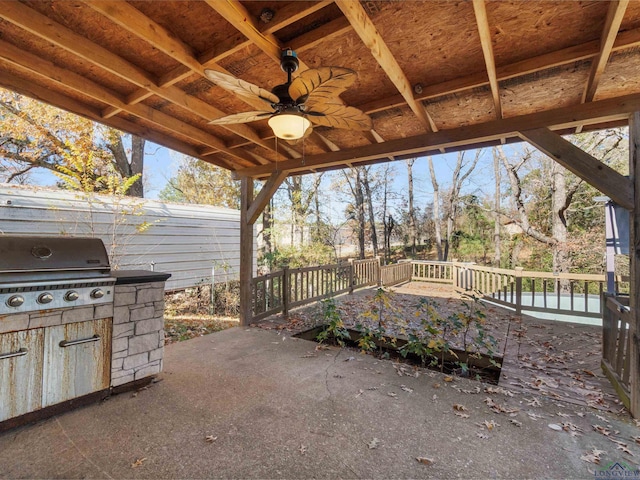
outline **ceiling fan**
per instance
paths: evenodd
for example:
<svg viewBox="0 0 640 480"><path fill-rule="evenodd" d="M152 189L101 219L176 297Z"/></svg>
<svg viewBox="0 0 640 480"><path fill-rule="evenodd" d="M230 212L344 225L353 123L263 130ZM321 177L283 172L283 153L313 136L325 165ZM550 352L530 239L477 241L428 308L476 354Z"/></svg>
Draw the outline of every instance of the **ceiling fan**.
<svg viewBox="0 0 640 480"><path fill-rule="evenodd" d="M338 97L343 92L355 81L355 71L346 68L333 66L306 70L292 80L292 73L298 69L299 63L296 53L291 48L283 51L281 59L281 69L287 73L287 82L273 88L271 92L248 82L214 70L206 69L205 74L209 79L222 88L242 96L263 101L271 107L271 111L265 110L244 112L221 117L209 123L218 125L246 123L268 118L268 123L273 130L276 137L287 140L295 140L308 136L312 130L312 124L323 126L363 131L372 130L372 119L358 108L345 106Z"/></svg>

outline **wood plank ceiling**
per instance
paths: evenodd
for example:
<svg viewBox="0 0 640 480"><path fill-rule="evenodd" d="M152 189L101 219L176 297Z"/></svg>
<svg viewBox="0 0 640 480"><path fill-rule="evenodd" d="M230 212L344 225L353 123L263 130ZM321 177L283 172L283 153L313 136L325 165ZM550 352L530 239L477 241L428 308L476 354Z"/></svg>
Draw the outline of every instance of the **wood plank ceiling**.
<svg viewBox="0 0 640 480"><path fill-rule="evenodd" d="M435 1L249 1L227 0L149 2L98 0L0 1L0 85L234 171L239 176L265 178L275 171L292 174L519 140L519 131L546 128L562 133L626 124L629 113L640 109L640 2L632 1ZM238 125L212 125L208 122L226 115L264 108L262 103L224 91L205 77L205 68L225 73L269 89L287 80L278 63L282 48L295 48L300 58L300 71L321 66L343 66L357 71L357 80L340 98L344 104L361 109L372 117L373 128L366 132L316 126L310 136L293 144L275 138L266 120Z"/></svg>

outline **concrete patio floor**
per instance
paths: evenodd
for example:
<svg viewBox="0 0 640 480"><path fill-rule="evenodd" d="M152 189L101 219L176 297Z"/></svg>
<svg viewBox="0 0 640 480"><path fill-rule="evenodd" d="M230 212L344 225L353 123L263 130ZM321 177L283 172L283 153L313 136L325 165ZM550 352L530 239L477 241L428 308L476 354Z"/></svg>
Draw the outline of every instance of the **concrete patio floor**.
<svg viewBox="0 0 640 480"><path fill-rule="evenodd" d="M640 458L640 446L633 441L640 431L628 416L619 416L549 398L514 392L512 396L484 391L487 386L471 380L457 379L449 382L439 373L414 369L344 349L316 350L313 343L268 330L235 328L166 347L164 373L147 390L115 396L105 401L0 435L0 478L488 478L593 478L593 472L619 460L634 468ZM602 451L600 466L580 459L594 448ZM625 443L630 453L624 453L612 439ZM591 427L596 424L610 432L608 437ZM430 466L416 460L417 456L434 460ZM549 424L566 428L557 431Z"/></svg>

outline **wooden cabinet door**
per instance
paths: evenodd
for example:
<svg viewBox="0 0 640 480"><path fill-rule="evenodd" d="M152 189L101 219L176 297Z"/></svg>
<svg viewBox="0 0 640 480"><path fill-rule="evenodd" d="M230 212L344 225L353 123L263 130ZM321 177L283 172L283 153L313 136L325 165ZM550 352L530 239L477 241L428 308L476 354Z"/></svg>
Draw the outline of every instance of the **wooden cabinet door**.
<svg viewBox="0 0 640 480"><path fill-rule="evenodd" d="M61 402L97 391L108 388L110 384L111 352L111 318L68 324L47 328L45 334L43 386L43 407L56 404Z"/></svg>
<svg viewBox="0 0 640 480"><path fill-rule="evenodd" d="M42 404L43 345L44 335L43 328L2 334L0 336L0 421L15 417L41 408Z"/></svg>

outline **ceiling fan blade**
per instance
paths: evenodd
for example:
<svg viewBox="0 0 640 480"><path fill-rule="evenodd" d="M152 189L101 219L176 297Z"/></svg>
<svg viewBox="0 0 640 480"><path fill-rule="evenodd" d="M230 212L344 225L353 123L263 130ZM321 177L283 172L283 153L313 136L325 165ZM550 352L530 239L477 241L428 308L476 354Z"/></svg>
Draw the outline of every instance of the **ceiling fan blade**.
<svg viewBox="0 0 640 480"><path fill-rule="evenodd" d="M230 115L215 119L208 123L216 125L237 124L246 123L265 119L273 115L273 112L263 111L248 111Z"/></svg>
<svg viewBox="0 0 640 480"><path fill-rule="evenodd" d="M315 69L310 69L303 72L290 83L289 90L289 96L298 104L307 103L312 104L329 101L336 98L350 86L355 81L356 75L354 71L343 67L322 67Z"/></svg>
<svg viewBox="0 0 640 480"><path fill-rule="evenodd" d="M253 84L229 75L210 69L205 69L204 73L210 80L220 87L237 94L249 98L262 100L270 104L279 103L279 98L274 94L264 89Z"/></svg>
<svg viewBox="0 0 640 480"><path fill-rule="evenodd" d="M314 110L306 113L310 121L315 124L323 126L364 131L372 130L373 126L371 118L359 109L334 103L324 103L322 104L314 105Z"/></svg>

